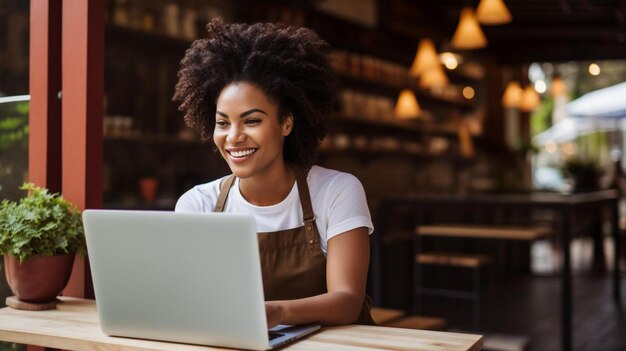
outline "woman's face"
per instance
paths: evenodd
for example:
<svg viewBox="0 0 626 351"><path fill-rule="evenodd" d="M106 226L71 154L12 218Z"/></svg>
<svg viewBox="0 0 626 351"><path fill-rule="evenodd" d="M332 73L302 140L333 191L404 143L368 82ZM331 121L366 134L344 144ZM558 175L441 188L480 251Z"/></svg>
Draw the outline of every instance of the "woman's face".
<svg viewBox="0 0 626 351"><path fill-rule="evenodd" d="M278 113L278 105L270 101L267 95L259 88L252 84L244 82L237 82L227 85L221 92L216 103L216 124L213 139L222 156L227 162L234 175L242 179L264 174L271 169L282 164L283 160L283 146L284 138L292 131L293 117L287 117L280 123Z"/></svg>

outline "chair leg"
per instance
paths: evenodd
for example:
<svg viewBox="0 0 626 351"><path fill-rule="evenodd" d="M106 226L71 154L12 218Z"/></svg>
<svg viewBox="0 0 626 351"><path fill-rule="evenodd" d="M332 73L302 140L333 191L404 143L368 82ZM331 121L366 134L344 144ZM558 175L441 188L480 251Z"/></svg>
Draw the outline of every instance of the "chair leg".
<svg viewBox="0 0 626 351"><path fill-rule="evenodd" d="M480 284L480 265L474 269L474 298L473 305L474 309L473 318L473 326L476 330L480 328L480 302L481 298L480 289L481 289Z"/></svg>
<svg viewBox="0 0 626 351"><path fill-rule="evenodd" d="M422 274L423 274L421 265L415 261L415 257L419 254L421 247L420 238L418 237L414 239L414 245L413 256L414 262L413 267L414 285L413 300L413 304L412 309L414 314L420 314L422 310L421 301L422 296L421 292L422 284Z"/></svg>

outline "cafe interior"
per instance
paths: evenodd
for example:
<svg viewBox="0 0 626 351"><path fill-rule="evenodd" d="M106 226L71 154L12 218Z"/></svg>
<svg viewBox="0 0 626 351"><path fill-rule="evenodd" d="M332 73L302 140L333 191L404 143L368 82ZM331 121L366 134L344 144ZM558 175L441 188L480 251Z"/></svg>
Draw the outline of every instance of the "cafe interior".
<svg viewBox="0 0 626 351"><path fill-rule="evenodd" d="M626 124L626 0L178 0L104 0L88 13L96 34L85 36L84 45L98 47L87 62L95 72L85 81L66 79L56 62L37 49L35 16L41 15L35 5L54 1L0 0L0 199L17 200L25 195L19 188L24 181L39 179L83 208L172 211L178 198L191 187L229 174L229 168L211 143L202 143L198 133L186 125L172 98L180 61L191 42L204 36L204 25L217 16L228 22L276 22L314 29L329 45L329 56L339 82L331 129L318 150L316 165L354 174L363 185L374 225L367 290L373 301L376 323L392 327L484 334L483 350L626 350L625 316L626 226ZM58 148L50 145L55 122L44 117L62 97L86 91L87 120L56 128ZM58 98L47 107L32 106L31 98L40 87L43 74L48 85L57 81ZM87 273L73 287L80 297L93 297ZM0 304L12 293L1 275ZM28 346L2 342L0 350L25 350ZM82 149L75 158L61 149L69 145ZM60 31L48 30L48 44L61 38ZM67 10L46 17L62 24ZM73 39L63 34L63 46ZM47 132L37 124L47 120Z"/></svg>

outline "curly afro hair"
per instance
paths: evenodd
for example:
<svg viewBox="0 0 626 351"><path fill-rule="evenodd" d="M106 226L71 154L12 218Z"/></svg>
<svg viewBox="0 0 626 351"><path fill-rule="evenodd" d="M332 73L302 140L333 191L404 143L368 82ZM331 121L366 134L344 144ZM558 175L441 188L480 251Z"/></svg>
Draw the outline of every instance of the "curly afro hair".
<svg viewBox="0 0 626 351"><path fill-rule="evenodd" d="M180 103L179 110L183 111L187 126L199 129L203 143L211 140L215 125L216 101L224 87L234 82L247 82L261 88L271 101L277 104L280 122L289 114L293 115L294 126L284 145L284 159L308 171L314 162L316 150L327 131L334 100L336 81L326 52L328 45L313 30L268 23L246 24L226 24L219 17L206 25L208 38L196 40L186 52L181 64L173 100Z"/></svg>

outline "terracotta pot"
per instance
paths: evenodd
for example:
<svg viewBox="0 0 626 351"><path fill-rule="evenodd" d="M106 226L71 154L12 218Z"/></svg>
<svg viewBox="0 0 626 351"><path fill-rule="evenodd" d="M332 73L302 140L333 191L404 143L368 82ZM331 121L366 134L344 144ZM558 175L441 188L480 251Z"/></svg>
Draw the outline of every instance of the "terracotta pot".
<svg viewBox="0 0 626 351"><path fill-rule="evenodd" d="M155 177L143 177L139 179L139 183L140 193L142 198L146 203L151 204L155 200L158 188L159 183L159 179Z"/></svg>
<svg viewBox="0 0 626 351"><path fill-rule="evenodd" d="M7 281L10 288L17 298L22 301L38 303L54 301L67 284L72 270L75 254L47 256L36 255L32 256L24 262L20 264L16 257L9 255L4 255L4 264Z"/></svg>

